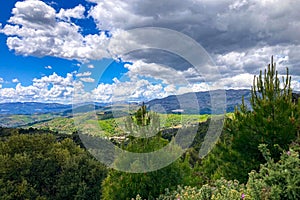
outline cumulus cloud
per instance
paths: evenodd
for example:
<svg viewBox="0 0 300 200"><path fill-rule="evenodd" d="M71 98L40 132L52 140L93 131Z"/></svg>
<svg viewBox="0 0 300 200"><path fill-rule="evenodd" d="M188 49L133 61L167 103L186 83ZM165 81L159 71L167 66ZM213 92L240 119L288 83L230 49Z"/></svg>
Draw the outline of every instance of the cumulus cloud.
<svg viewBox="0 0 300 200"><path fill-rule="evenodd" d="M77 72L76 77L84 77L89 76L93 73L89 72L91 71L87 71L82 73L78 73Z"/></svg>
<svg viewBox="0 0 300 200"><path fill-rule="evenodd" d="M168 66L161 65L154 63L146 63L141 60L139 60L131 64L125 64L125 68L129 70L127 74L131 79L136 80L140 77L152 78L158 80L162 81L165 84L186 84L191 81L195 82L197 81L201 81L202 79L198 72L193 68L189 68L186 70L182 71L176 70Z"/></svg>
<svg viewBox="0 0 300 200"><path fill-rule="evenodd" d="M154 26L173 29L186 34L194 39L204 47L216 62L220 70L224 72L226 76L233 71L233 77L239 73L257 73L257 69L263 67L269 60L271 55L277 56L278 55L288 57L288 62L283 63L292 68L295 74L300 74L298 69L299 61L298 57L300 37L298 33L300 30L300 15L297 8L300 8L300 1L289 0L285 1L274 0L266 1L255 0L251 1L243 0L229 0L213 1L203 0L195 1L191 0L183 1L162 1L153 3L151 0L140 1L136 0L122 1L115 1L109 0L105 1L95 0L89 0L98 4L90 10L89 15L95 19L99 29L119 29L119 33L130 46L144 48L144 46L134 43L128 34L120 31L133 28L140 27ZM156 53L148 54L132 54L131 59L140 59L144 56L143 61L149 63L156 63L158 57ZM168 56L159 54L160 60L167 60L170 62L162 61L164 65L169 65L175 67L173 63L179 59L168 60ZM154 42L165 43L169 40L162 40L158 39L148 41Z"/></svg>
<svg viewBox="0 0 300 200"><path fill-rule="evenodd" d="M116 101L134 101L149 100L153 98L158 98L165 97L166 95L161 84L154 84L145 79L141 79L137 81L129 81L121 82L117 79L114 79L114 83L112 84L102 84L104 83L99 84L97 88L95 88L92 92L92 94L95 100L100 101L109 102Z"/></svg>
<svg viewBox="0 0 300 200"><path fill-rule="evenodd" d="M108 39L104 32L92 35L90 34L85 36L81 35L79 26L69 20L71 17L76 18L83 18L84 8L80 5L72 9L62 10L58 13L50 6L43 2L38 0L26 0L17 2L14 9L12 11L12 15L5 26L0 31L1 32L8 36L7 45L11 51L12 49L18 54L38 56L53 56L68 59L76 59L82 61L93 59L100 59L104 57L109 57L106 48Z"/></svg>
<svg viewBox="0 0 300 200"><path fill-rule="evenodd" d="M287 66L290 70L290 74L297 78L298 75L300 75L300 68L299 70L300 59L294 55L300 52L300 45L284 45L286 46L277 45L272 47L268 46L253 48L249 49L246 51L235 51L220 55L215 55L215 61L223 75L227 77L234 76L238 74L243 73L258 74L260 70L264 69L270 61L270 56L273 55L274 57L274 62L276 62L276 67L279 73L285 74Z"/></svg>
<svg viewBox="0 0 300 200"><path fill-rule="evenodd" d="M122 101L146 101L155 98L162 98L171 95L178 95L190 92L198 92L219 89L224 86L227 89L246 89L251 87L254 76L248 73L239 74L235 76L220 79L218 82L202 82L188 83L183 85L173 84L165 84L156 82L152 82L146 79L141 78L137 79L130 79L123 82L115 77L112 84L107 84L101 83L95 88L90 91L85 91L85 83L91 83L95 81L94 79L84 76L75 81L74 73L69 73L64 77L53 73L51 75L33 79L32 84L28 86L24 86L18 82L15 88L0 88L0 102L11 102L26 101L47 102L70 103L78 103L95 101L98 102L105 102L105 103ZM299 81L292 81L291 85L294 90L300 91L300 85Z"/></svg>
<svg viewBox="0 0 300 200"><path fill-rule="evenodd" d="M291 83L291 88L295 91L296 91L300 92L300 81L298 81L292 80ZM298 80L300 80L300 77L298 77Z"/></svg>
<svg viewBox="0 0 300 200"><path fill-rule="evenodd" d="M246 53L253 48L276 48L276 46L299 45L300 15L296 8L300 7L300 2L292 0L281 1L277 0L267 1L255 0L251 1L243 0L224 0L216 1L200 0L196 1L192 0L183 1L177 0L172 1L132 0L123 1L119 0L87 0L96 4L87 10L88 16L85 16L85 6L79 5L70 9L61 9L58 13L50 6L40 0L27 0L23 2L17 2L12 12L12 16L9 20L9 24L5 25L1 32L9 36L7 43L9 48L21 54L42 56L49 55L70 59L100 59L104 57L110 57L106 49L109 39L103 32L95 35L81 36L80 31L81 27L71 22L71 18L82 19L89 16L93 18L99 30L109 30L114 35L122 34L126 35L123 30L139 27L153 26L173 29L188 35L204 46L211 55L221 55L233 52L242 52ZM296 59L294 55L289 60Z"/></svg>
<svg viewBox="0 0 300 200"><path fill-rule="evenodd" d="M292 0L282 1L277 0L267 1L256 0L252 1L238 0L231 0L209 1L203 0L195 1L191 0L183 1L178 0L172 1L156 1L155 3L151 0L140 1L136 0L121 1L109 0L105 1L95 0L89 0L98 4L92 8L89 13L95 20L100 29L110 29L115 28L128 29L137 27L154 26L169 28L183 32L191 36L201 42L211 49L216 48L216 45L226 48L236 44L241 45L256 45L261 41L271 43L282 41L293 41L299 37L297 33L299 29L299 13L296 8L300 6L300 2Z"/></svg>
<svg viewBox="0 0 300 200"><path fill-rule="evenodd" d="M21 83L17 83L17 79L14 79L15 81L17 84L15 88L0 88L0 101L3 102L33 101L50 102L56 102L71 103L72 98L72 94L74 90L74 85L79 83L74 80L73 75L69 73L64 77L60 76L55 73L51 74L53 75L46 76L39 78L34 78L32 81L32 85L27 86L23 86ZM80 87L83 88L84 86Z"/></svg>
<svg viewBox="0 0 300 200"><path fill-rule="evenodd" d="M81 78L79 79L83 82L90 83L96 82L94 81L96 80L90 77L83 77L85 78Z"/></svg>
<svg viewBox="0 0 300 200"><path fill-rule="evenodd" d="M284 74L288 66L293 77L292 87L299 88L300 72L300 34L300 11L300 1L290 0L283 1L275 0L220 0L216 1L208 0L175 0L171 1L135 0L122 1L118 0L86 0L95 4L87 11L84 6L79 5L69 9L60 9L58 13L50 6L39 0L24 0L16 3L7 25L1 26L0 31L8 36L7 46L18 54L40 56L51 56L82 61L86 61L108 57L118 58L133 63L124 65L129 70L127 74L129 81L122 82L116 79L113 84L101 84L89 94L82 89L81 94L88 98L94 95L95 99L102 101L109 101L113 98L119 99L128 92L133 99L146 98L156 98L171 94L179 94L192 91L203 91L208 89L217 89L223 86L227 89L250 88L254 76L269 63L272 54L280 74ZM18 84L16 88L1 89L1 95L11 96L22 91L29 97L38 96L36 88L40 88L52 98L57 98L65 94L71 94L71 84L77 83L79 88L84 88L84 82L94 82L89 71L76 75L80 79L76 82L71 74L66 77L61 77L56 74L38 79L34 79L31 87ZM204 64L208 64L203 55L196 55L184 41L173 41L170 35L155 38L149 33L137 35L131 35L128 30L133 28L150 26L168 28L186 34L202 45L211 57L222 77L215 76L212 65L199 65L203 71L198 71L180 55L180 52L190 52L189 56L203 60ZM93 18L100 34L82 35L80 26L72 19L83 19L87 17ZM153 44L168 47L176 46L178 55L170 55L162 50L158 51L146 49ZM142 49L125 55L119 55L131 49ZM110 38L102 30L110 31ZM94 65L88 65L88 69L93 69ZM49 84L53 85L52 90L48 89ZM151 84L150 79L155 80Z"/></svg>
<svg viewBox="0 0 300 200"><path fill-rule="evenodd" d="M46 66L45 69L52 69L52 66L48 65L50 66Z"/></svg>
<svg viewBox="0 0 300 200"><path fill-rule="evenodd" d="M15 78L11 81L14 83L19 83L19 80L16 78Z"/></svg>
<svg viewBox="0 0 300 200"><path fill-rule="evenodd" d="M81 19L85 18L84 14L85 10L85 7L80 4L79 5L71 9L60 9L59 13L56 16L61 19L63 19L69 21L70 21L71 18L80 19Z"/></svg>

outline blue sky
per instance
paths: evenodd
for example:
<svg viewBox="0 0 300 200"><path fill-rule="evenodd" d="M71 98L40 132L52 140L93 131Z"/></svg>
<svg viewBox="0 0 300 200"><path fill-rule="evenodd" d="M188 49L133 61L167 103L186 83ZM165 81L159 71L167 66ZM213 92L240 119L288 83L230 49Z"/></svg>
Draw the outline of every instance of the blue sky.
<svg viewBox="0 0 300 200"><path fill-rule="evenodd" d="M136 0L74 0L70 1L56 0L43 1L39 0L27 0L21 1L11 0L2 2L0 16L0 102L31 101L48 102L71 103L74 93L79 93L83 100L90 101L109 102L113 100L146 100L163 97L173 94L178 94L215 89L239 89L250 88L254 76L269 63L270 57L274 55L279 73L284 74L286 66L290 69L293 81L292 86L294 90L300 90L300 54L300 13L296 10L300 9L300 2L291 0L284 1L272 0L229 0L211 1L207 0L167 1L154 2L149 0L140 1ZM204 80L202 75L195 67L177 55L173 55L157 50L142 50L123 55L117 53L122 47L110 46L110 41L118 37L129 42L124 45L132 45L136 42L130 36L130 29L142 27L155 27L166 28L188 36L200 44L204 48L211 59L220 76L216 78L213 73ZM161 41L167 46L171 41ZM178 48L184 48L184 41L181 47L179 44Z"/></svg>
<svg viewBox="0 0 300 200"><path fill-rule="evenodd" d="M16 54L13 50L9 50L6 44L6 40L7 38L4 34L0 34L0 44L1 46L0 51L1 55L0 60L0 71L1 77L5 80L2 87L11 87L17 84L11 81L16 78L25 86L32 84L32 79L44 76L49 76L54 72L61 76L66 76L67 73L71 73L78 70L83 63L76 60L70 60L49 56L38 57L34 56L25 56L21 54ZM121 64L119 64L112 59L108 61L106 60L102 62L98 60L97 65L100 67L108 62L112 62L111 67L108 68L107 72L104 77L100 81L107 83L112 83L112 78L117 77L123 72L125 71ZM81 0L77 0L67 1L55 0L57 1L43 1L50 5L58 11L62 8L67 9L72 8L80 4L84 5L88 8L90 8L91 4ZM100 32L96 27L92 19L80 19L74 21L82 27L81 33L84 35L91 34L96 34ZM8 21L11 16L12 9L17 1L13 0L3 2L2 9L0 15L0 23L4 24ZM48 66L52 66L50 70Z"/></svg>

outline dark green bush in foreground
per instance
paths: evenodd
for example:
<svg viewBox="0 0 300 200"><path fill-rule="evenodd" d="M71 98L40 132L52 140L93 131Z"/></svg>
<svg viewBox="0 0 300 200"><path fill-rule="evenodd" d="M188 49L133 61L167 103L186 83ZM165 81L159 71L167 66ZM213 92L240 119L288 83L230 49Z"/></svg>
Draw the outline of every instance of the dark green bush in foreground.
<svg viewBox="0 0 300 200"><path fill-rule="evenodd" d="M217 180L210 184L206 184L199 188L188 186L178 186L176 191L167 190L165 194L160 196L157 200L210 200L208 199L217 200L242 200L240 199L249 200L285 200L283 199L295 200L300 199L300 161L299 157L300 145L296 144L287 151L282 152L281 159L276 163L270 156L269 150L266 145L260 145L260 150L267 161L267 163L260 166L259 172L253 171L249 174L247 185L241 184L237 181L228 181L223 178ZM135 200L140 200L144 199L138 195Z"/></svg>
<svg viewBox="0 0 300 200"><path fill-rule="evenodd" d="M101 193L101 183L106 175L106 170L104 166L100 164L88 155L86 151L76 145L69 138L57 143L55 136L49 134L33 135L13 135L0 142L0 195L1 199L100 199Z"/></svg>

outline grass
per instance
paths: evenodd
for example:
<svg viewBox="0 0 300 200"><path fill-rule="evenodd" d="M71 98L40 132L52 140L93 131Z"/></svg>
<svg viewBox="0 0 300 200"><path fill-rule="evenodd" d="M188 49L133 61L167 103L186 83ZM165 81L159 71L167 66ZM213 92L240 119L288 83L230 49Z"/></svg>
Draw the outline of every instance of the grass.
<svg viewBox="0 0 300 200"><path fill-rule="evenodd" d="M30 126L26 126L23 128L27 128L31 127L45 130L49 130L61 133L71 134L79 129L84 133L103 137L107 137L124 135L125 130L125 117L105 119L103 120L97 120L95 116L91 113L86 113L74 117L74 118L57 117L48 121L43 122L34 124ZM161 122L161 128L165 129L172 128L179 128L183 125L190 125L205 122L211 115L190 115L168 114L159 114ZM28 119L24 116L14 116L15 120L25 120ZM228 112L227 116L232 116L232 114Z"/></svg>
<svg viewBox="0 0 300 200"><path fill-rule="evenodd" d="M56 117L50 114L41 114L39 115L1 115L0 118L0 126L7 127L17 127L22 126L40 121L44 120L48 120L53 118Z"/></svg>

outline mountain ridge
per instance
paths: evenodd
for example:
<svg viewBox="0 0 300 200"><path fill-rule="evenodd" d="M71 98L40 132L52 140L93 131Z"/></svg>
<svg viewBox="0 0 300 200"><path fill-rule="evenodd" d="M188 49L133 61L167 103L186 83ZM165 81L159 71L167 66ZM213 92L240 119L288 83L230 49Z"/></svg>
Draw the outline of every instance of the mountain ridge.
<svg viewBox="0 0 300 200"><path fill-rule="evenodd" d="M211 98L210 93L214 93L216 95L221 95L220 98L223 98L222 94L222 90L215 90L211 91L207 91L192 93L187 93L180 95L171 95L167 97L159 99L155 99L150 101L146 103L150 108L154 106L153 110L160 113L159 109L163 110L163 112L168 113L172 113L172 111L183 109L182 113L187 114L224 114L225 110L212 111L211 107ZM251 90L246 89L236 90L231 89L226 91L225 89L226 99L222 100L222 99L220 103L224 102L226 107L226 112L233 112L235 107L240 104L241 104L243 95L245 100L245 104L250 107ZM219 102L215 102L216 107L222 108L223 105L218 105ZM185 109L182 108L183 105ZM155 109L156 106L158 109Z"/></svg>
<svg viewBox="0 0 300 200"><path fill-rule="evenodd" d="M72 114L73 107L76 107L75 111L82 110L83 113L86 107L89 112L94 105L96 110L104 108L108 106L109 104L94 102L79 104L74 106L71 104L49 103L35 102L13 102L11 103L0 103L0 115L23 115L46 114L59 114L64 116ZM187 114L211 114L210 93L221 91L222 90L214 90L212 91L208 91L191 93L187 93L179 95L171 95L164 98L154 99L144 103L151 108L152 108L158 105L162 108L164 112L168 113L172 113L172 110L176 110L181 108L179 104L190 105L190 106L186 111ZM242 90L234 90L225 90L226 94L226 112L232 112L235 106L241 103L242 96L245 96L245 100L247 105L249 103L251 91L246 89ZM199 105L200 113L195 113L196 107L192 104ZM192 102L189 100L194 100L198 101L198 103L194 101ZM152 110L160 112L160 109Z"/></svg>

